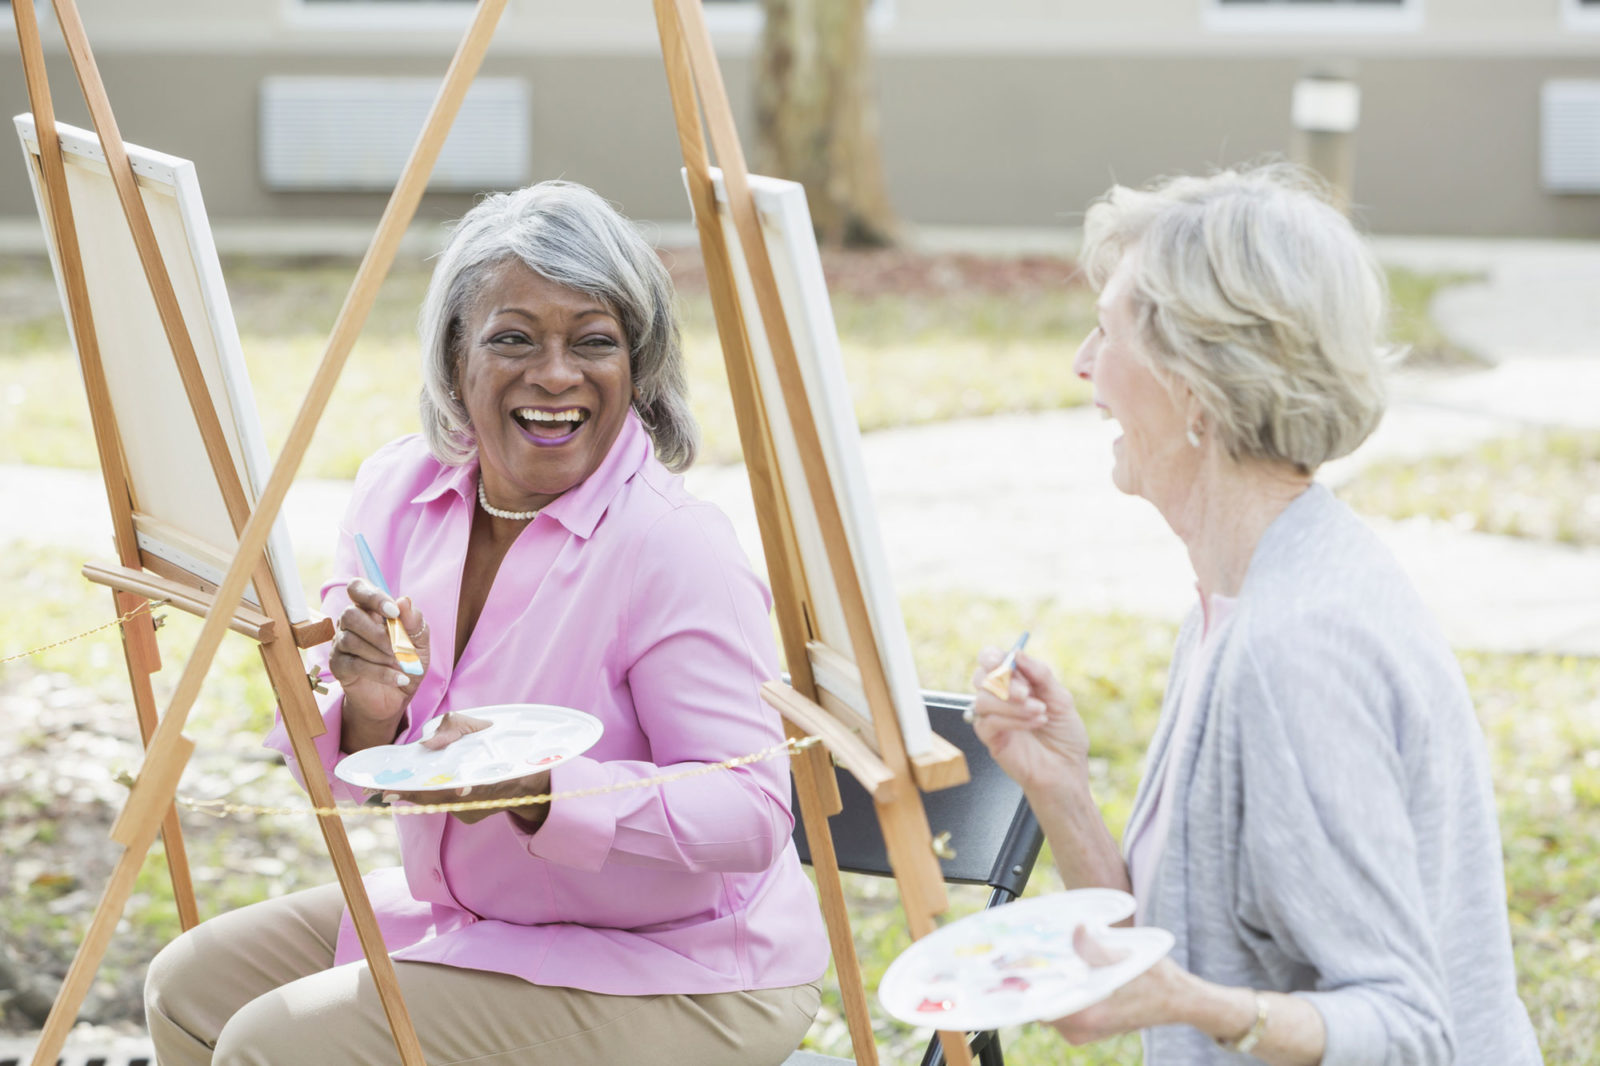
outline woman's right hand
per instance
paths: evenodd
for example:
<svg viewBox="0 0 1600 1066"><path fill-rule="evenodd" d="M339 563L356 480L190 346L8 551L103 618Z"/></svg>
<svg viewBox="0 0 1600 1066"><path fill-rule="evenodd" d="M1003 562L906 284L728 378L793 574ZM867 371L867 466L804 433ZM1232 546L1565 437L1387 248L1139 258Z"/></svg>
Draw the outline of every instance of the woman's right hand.
<svg viewBox="0 0 1600 1066"><path fill-rule="evenodd" d="M982 651L973 681L977 694L973 708L973 728L993 758L1028 794L1050 790L1075 777L1087 780L1089 738L1071 695L1044 662L1025 654L1018 654L1007 700L998 698L981 685L985 676L1002 662L1003 652L993 648Z"/></svg>
<svg viewBox="0 0 1600 1066"><path fill-rule="evenodd" d="M344 692L343 714L347 735L354 725L363 733L389 731L381 743L390 742L430 660L430 639L425 619L406 596L394 601L366 580L359 578L350 581L346 589L350 602L338 616L329 667ZM397 617L415 644L424 672L416 677L405 674L394 655L387 629L387 618Z"/></svg>

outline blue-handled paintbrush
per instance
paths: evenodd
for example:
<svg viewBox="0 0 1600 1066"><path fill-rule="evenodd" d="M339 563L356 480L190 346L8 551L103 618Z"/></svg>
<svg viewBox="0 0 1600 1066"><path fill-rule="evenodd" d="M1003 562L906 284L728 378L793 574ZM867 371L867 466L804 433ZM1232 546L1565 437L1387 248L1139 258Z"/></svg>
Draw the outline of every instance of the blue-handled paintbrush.
<svg viewBox="0 0 1600 1066"><path fill-rule="evenodd" d="M420 676L424 672L420 657L404 627L397 618L386 618L390 642L397 661L404 672L412 676ZM377 586L391 601L395 598L364 536L358 532L354 537L364 574L367 579Z"/></svg>

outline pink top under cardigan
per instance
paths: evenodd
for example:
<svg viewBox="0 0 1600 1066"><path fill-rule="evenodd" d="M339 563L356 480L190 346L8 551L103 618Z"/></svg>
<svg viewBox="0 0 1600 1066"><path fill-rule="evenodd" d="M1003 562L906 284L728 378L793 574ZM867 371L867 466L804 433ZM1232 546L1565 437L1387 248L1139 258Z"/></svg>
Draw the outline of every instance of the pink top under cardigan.
<svg viewBox="0 0 1600 1066"><path fill-rule="evenodd" d="M723 513L696 499L654 458L647 433L631 413L606 459L590 477L551 503L523 532L504 558L475 629L458 661L453 648L461 577L474 508L477 466L442 466L415 435L392 443L363 464L344 523L332 579L323 589L323 610L333 618L348 604L344 585L358 572L351 534L364 532L396 594L411 596L429 622L435 648L399 741L417 740L423 723L449 711L507 702L538 702L577 707L601 718L605 733L592 750L552 770L552 792L611 785L758 751L784 740L780 719L757 695L760 684L779 675L766 589L750 568ZM394 958L508 973L541 984L613 994L697 994L792 986L817 979L829 955L816 898L792 847L788 762L783 757L661 785L554 802L544 826L530 836L501 814L469 826L444 814L397 818L404 868L376 872L364 879ZM340 759L341 699L336 689L320 700L329 731L316 742L329 774ZM362 957L347 914L336 949L336 965ZM266 741L299 773L280 722ZM359 800L359 791L334 779L335 795ZM327 644L311 656L325 667Z"/></svg>
<svg viewBox="0 0 1600 1066"><path fill-rule="evenodd" d="M1129 824L1124 835L1124 850L1132 892L1136 901L1136 924L1145 924L1155 874L1165 850L1173 808L1183 800L1174 796L1177 774L1193 725L1202 690L1221 642L1220 635L1237 604L1237 598L1219 595L1208 596L1200 595L1203 629L1196 660L1187 672L1170 741L1160 767L1148 767L1146 773L1158 775L1148 804L1140 816Z"/></svg>

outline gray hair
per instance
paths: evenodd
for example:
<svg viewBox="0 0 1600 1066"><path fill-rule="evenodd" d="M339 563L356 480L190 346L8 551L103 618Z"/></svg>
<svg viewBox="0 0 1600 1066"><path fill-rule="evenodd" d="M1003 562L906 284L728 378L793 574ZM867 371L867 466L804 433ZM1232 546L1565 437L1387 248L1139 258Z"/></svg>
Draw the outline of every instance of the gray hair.
<svg viewBox="0 0 1600 1066"><path fill-rule="evenodd" d="M1387 282L1365 242L1329 200L1321 181L1301 167L1281 163L1205 176L1167 179L1139 191L1116 185L1087 211L1082 261L1092 285L1102 289L1124 255L1136 254L1130 288L1143 345L1158 374L1192 392L1213 432L1232 458L1288 462L1304 473L1354 450L1375 428L1386 406L1385 370L1401 354L1386 346Z"/></svg>
<svg viewBox="0 0 1600 1066"><path fill-rule="evenodd" d="M510 193L492 194L473 207L456 226L435 267L419 317L423 381L420 403L422 430L434 456L447 465L463 465L476 454L476 440L464 403L453 394L465 318L493 269L514 259L544 278L603 301L618 315L630 347L634 408L651 437L659 460L674 472L688 468L697 449L697 428L687 402L687 384L671 279L658 256L633 225L590 188L563 181L547 181Z"/></svg>

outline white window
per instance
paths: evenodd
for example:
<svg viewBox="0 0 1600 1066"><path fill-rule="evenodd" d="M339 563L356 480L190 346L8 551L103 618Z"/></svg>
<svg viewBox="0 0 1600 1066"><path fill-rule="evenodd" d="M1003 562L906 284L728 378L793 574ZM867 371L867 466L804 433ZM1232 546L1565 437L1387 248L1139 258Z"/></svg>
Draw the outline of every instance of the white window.
<svg viewBox="0 0 1600 1066"><path fill-rule="evenodd" d="M714 32L756 32L763 26L763 12L759 0L704 0L703 7L708 27Z"/></svg>
<svg viewBox="0 0 1600 1066"><path fill-rule="evenodd" d="M1541 177L1544 190L1559 194L1600 194L1600 80L1552 80L1544 82L1541 92Z"/></svg>
<svg viewBox="0 0 1600 1066"><path fill-rule="evenodd" d="M59 36L53 6L46 0L33 0L32 6L41 37L52 39ZM16 21L11 9L11 0L0 0L0 37L9 40L16 40Z"/></svg>
<svg viewBox="0 0 1600 1066"><path fill-rule="evenodd" d="M712 32L754 33L763 27L763 12L760 0L702 0L708 27ZM894 0L871 0L867 14L869 30L883 30L892 23Z"/></svg>
<svg viewBox="0 0 1600 1066"><path fill-rule="evenodd" d="M1414 32L1423 26L1422 0L1203 0L1206 27L1221 32L1254 33L1313 33L1317 34Z"/></svg>
<svg viewBox="0 0 1600 1066"><path fill-rule="evenodd" d="M281 0L287 20L293 25L335 30L411 30L464 29L470 22L476 6L475 0Z"/></svg>
<svg viewBox="0 0 1600 1066"><path fill-rule="evenodd" d="M1579 30L1600 31L1600 0L1563 0L1564 21L1568 27Z"/></svg>
<svg viewBox="0 0 1600 1066"><path fill-rule="evenodd" d="M439 90L438 78L272 76L261 82L258 158L264 184L272 190L389 190L397 182ZM529 86L520 78L479 77L469 88L430 176L429 189L469 190L518 188L529 179L531 155Z"/></svg>

